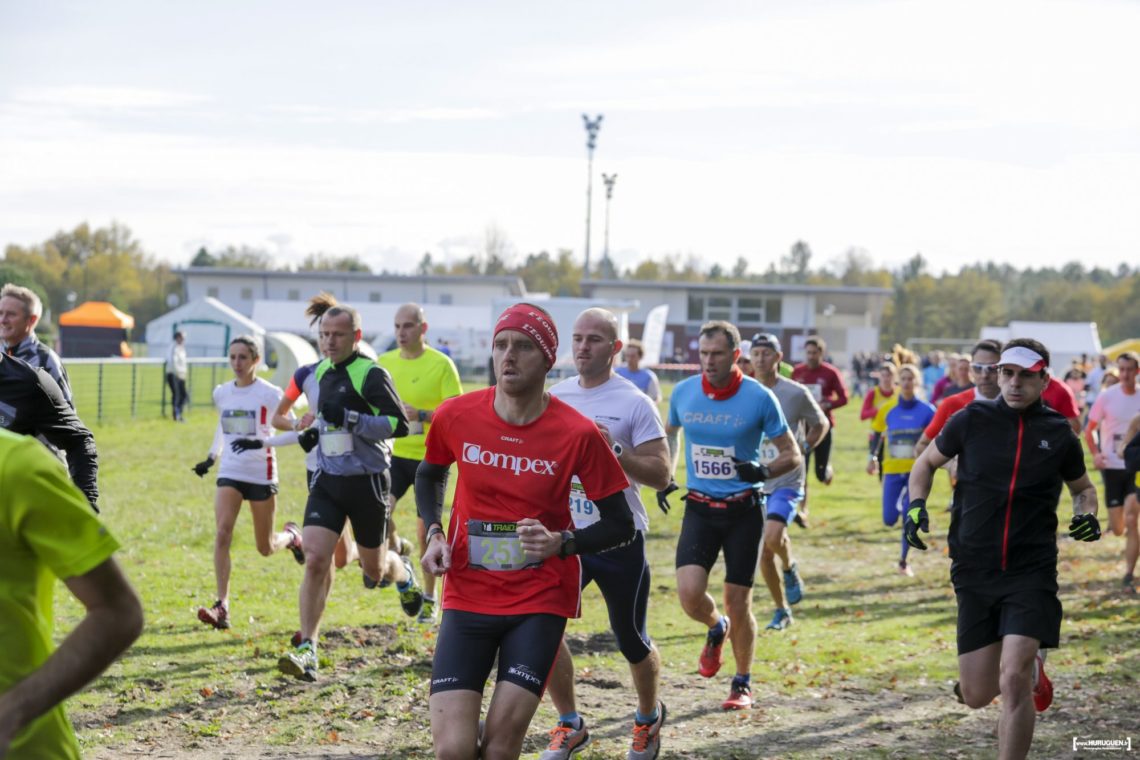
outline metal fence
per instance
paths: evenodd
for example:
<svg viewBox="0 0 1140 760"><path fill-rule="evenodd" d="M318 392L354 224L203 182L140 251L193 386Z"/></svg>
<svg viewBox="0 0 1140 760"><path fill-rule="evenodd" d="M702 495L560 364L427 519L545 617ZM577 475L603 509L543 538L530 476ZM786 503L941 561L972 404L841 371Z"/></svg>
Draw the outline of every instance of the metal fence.
<svg viewBox="0 0 1140 760"><path fill-rule="evenodd" d="M165 378L165 362L161 359L70 359L65 362L78 414L88 424L101 424L123 420L160 418L171 414L171 392ZM227 358L190 358L188 362L187 390L189 411L196 407L212 408L212 393L215 386L232 378Z"/></svg>

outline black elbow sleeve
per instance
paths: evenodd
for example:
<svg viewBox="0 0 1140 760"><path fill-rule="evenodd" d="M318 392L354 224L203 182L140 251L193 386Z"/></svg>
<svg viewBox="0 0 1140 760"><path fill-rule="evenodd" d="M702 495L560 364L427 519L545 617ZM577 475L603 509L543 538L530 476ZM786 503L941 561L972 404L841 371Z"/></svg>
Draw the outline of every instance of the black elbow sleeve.
<svg viewBox="0 0 1140 760"><path fill-rule="evenodd" d="M594 554L620 546L630 541L635 535L635 525L632 512L627 501L624 491L620 491L595 501L600 517L599 521L589 526L575 531L575 543L578 554Z"/></svg>
<svg viewBox="0 0 1140 760"><path fill-rule="evenodd" d="M433 464L423 460L417 468L414 487L414 491L418 514L426 526L437 523L442 525L442 516L449 471L448 466Z"/></svg>

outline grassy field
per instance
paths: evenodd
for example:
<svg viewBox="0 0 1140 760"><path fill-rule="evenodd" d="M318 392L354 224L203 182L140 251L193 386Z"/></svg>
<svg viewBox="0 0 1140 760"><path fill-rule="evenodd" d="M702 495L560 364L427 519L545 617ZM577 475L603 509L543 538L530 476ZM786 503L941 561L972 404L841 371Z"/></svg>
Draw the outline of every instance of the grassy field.
<svg viewBox="0 0 1140 760"><path fill-rule="evenodd" d="M355 565L336 582L324 623L321 681L310 686L278 675L274 664L298 625L296 597L301 571L287 552L263 559L256 552L247 515L239 523L233 554L232 631L207 630L195 618L196 607L212 601L213 480L196 478L189 470L209 446L215 418L200 406L184 426L158 420L97 427L105 519L123 545L120 560L145 601L147 629L132 651L68 706L86 754L93 757L431 757L426 704L434 633L407 622L392 590L364 591ZM662 696L670 708L662 758L992 756L997 707L971 712L950 695L956 672L954 609L943 539L912 560L917 578L896 575L899 533L880 524L879 481L864 474L866 429L851 408L841 410L833 459L838 474L831 488L811 483L811 530L791 533L807 591L792 627L783 633L759 632L753 678L756 709L743 713L721 713L731 669L708 681L695 673L704 632L681 612L674 593L673 552L681 517L677 509L666 518L652 506L648 548L654 579L649 626L664 659ZM1057 695L1054 706L1037 721L1036 756L1072 756L1072 737L1124 738L1136 728L1137 635L1140 624L1136 598L1119 590L1121 539L1110 537L1094 545L1061 541L1061 580L1065 617L1061 649L1048 660ZM586 594L583 617L567 629L576 655L580 707L596 737L582 760L624 757L634 702L627 666L611 640L601 598L592 588ZM305 494L301 453L293 447L283 450L278 523L301 517ZM536 756L556 716L545 701L534 723L524 756ZM81 611L65 593L58 594L58 631L73 627ZM771 615L771 600L761 584L753 595L761 629ZM410 526L414 507L408 498L396 514L402 526ZM944 536L948 516L935 506L933 534ZM941 476L930 504L945 504L949 489ZM713 594L719 597L722 568L714 569Z"/></svg>

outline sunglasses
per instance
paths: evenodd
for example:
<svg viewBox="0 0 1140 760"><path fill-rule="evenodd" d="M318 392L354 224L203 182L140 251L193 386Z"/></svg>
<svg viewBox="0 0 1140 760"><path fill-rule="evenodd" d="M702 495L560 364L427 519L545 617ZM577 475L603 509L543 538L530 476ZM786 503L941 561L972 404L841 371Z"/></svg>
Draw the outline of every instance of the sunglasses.
<svg viewBox="0 0 1140 760"><path fill-rule="evenodd" d="M996 373L1000 366L996 364L991 364L971 363L970 367L976 374L987 374Z"/></svg>

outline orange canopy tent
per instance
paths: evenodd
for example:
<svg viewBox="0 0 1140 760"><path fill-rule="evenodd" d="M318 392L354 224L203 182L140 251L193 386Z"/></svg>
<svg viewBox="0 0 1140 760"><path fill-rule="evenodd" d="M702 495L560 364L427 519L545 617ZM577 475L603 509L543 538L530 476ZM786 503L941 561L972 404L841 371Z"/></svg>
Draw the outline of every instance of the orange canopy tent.
<svg viewBox="0 0 1140 760"><path fill-rule="evenodd" d="M130 356L129 331L135 325L134 317L124 313L108 302L86 302L74 309L60 315L60 341L63 355L70 357Z"/></svg>

